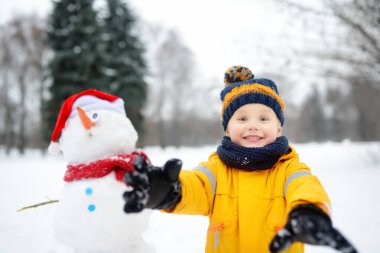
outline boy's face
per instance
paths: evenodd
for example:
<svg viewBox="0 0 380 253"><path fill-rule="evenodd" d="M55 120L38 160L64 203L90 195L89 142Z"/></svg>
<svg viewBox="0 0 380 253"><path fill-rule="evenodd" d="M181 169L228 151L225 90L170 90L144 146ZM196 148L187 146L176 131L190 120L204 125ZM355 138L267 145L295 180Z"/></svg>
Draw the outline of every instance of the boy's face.
<svg viewBox="0 0 380 253"><path fill-rule="evenodd" d="M244 147L263 147L275 141L277 137L281 136L282 132L282 127L274 111L269 107L262 104L247 104L235 111L228 123L226 131L226 136L230 137L234 143Z"/></svg>

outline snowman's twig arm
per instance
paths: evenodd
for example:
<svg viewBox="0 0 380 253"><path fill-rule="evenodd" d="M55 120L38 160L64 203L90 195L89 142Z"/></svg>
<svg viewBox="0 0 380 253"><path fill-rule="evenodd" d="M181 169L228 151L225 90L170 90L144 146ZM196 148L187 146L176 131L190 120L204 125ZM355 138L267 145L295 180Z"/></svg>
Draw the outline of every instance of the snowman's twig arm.
<svg viewBox="0 0 380 253"><path fill-rule="evenodd" d="M27 209L36 208L40 206L47 205L47 204L51 204L59 202L59 200L48 200L50 201L43 202L28 206L22 207L22 208L17 210L17 212L23 211Z"/></svg>

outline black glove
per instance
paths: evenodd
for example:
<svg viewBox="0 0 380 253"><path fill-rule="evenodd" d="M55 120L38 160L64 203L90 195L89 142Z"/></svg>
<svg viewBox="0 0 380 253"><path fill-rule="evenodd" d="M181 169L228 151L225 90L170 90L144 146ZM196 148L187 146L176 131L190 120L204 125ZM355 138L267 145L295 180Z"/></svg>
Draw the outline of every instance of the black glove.
<svg viewBox="0 0 380 253"><path fill-rule="evenodd" d="M286 224L284 229L280 230L273 239L270 245L270 252L275 253L288 249L293 242L300 242L308 244L329 246L340 251L347 253L357 253L356 250L340 232L333 227L330 217L319 208L313 205L301 205L290 212L287 224Z"/></svg>
<svg viewBox="0 0 380 253"><path fill-rule="evenodd" d="M125 213L141 212L144 208L159 209L169 209L174 207L181 198L181 185L178 178L182 165L182 161L178 159L174 159L168 160L162 168L152 166L141 156L137 156L134 161L134 165L135 171L133 172L126 173L123 180L129 185L133 187L133 190L125 192L123 196L126 202L124 209Z"/></svg>

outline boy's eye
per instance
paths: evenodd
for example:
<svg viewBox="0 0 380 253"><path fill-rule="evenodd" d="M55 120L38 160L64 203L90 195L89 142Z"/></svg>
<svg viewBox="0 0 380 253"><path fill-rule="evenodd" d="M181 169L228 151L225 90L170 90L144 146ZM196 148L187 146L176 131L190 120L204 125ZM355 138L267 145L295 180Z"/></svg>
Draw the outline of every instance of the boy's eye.
<svg viewBox="0 0 380 253"><path fill-rule="evenodd" d="M260 116L259 120L262 121L267 121L270 119L268 117L264 116Z"/></svg>
<svg viewBox="0 0 380 253"><path fill-rule="evenodd" d="M239 117L238 120L241 121L247 121L247 117L243 116L241 117Z"/></svg>

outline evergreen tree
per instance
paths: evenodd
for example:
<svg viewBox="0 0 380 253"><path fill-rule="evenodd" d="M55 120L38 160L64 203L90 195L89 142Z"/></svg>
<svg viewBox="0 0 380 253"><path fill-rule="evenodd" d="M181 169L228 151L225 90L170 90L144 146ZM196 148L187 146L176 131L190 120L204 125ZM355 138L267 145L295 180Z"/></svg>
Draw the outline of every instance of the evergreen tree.
<svg viewBox="0 0 380 253"><path fill-rule="evenodd" d="M104 31L105 45L107 58L106 69L105 73L107 77L108 91L121 97L125 100L126 113L141 136L143 128L143 121L142 112L147 96L147 86L144 80L144 76L146 71L146 65L143 56L143 48L137 36L133 34L133 28L136 20L127 6L127 4L121 0L107 0L107 11L104 20Z"/></svg>
<svg viewBox="0 0 380 253"><path fill-rule="evenodd" d="M104 48L101 42L102 30L97 18L97 13L93 7L93 0L60 0L54 2L54 8L49 20L47 35L47 44L52 50L54 55L49 65L49 77L51 81L49 100L45 101L43 110L45 119L46 134L50 134L54 126L61 105L66 98L73 94L89 88L105 89L101 86L105 84L103 71L105 58L104 53Z"/></svg>

